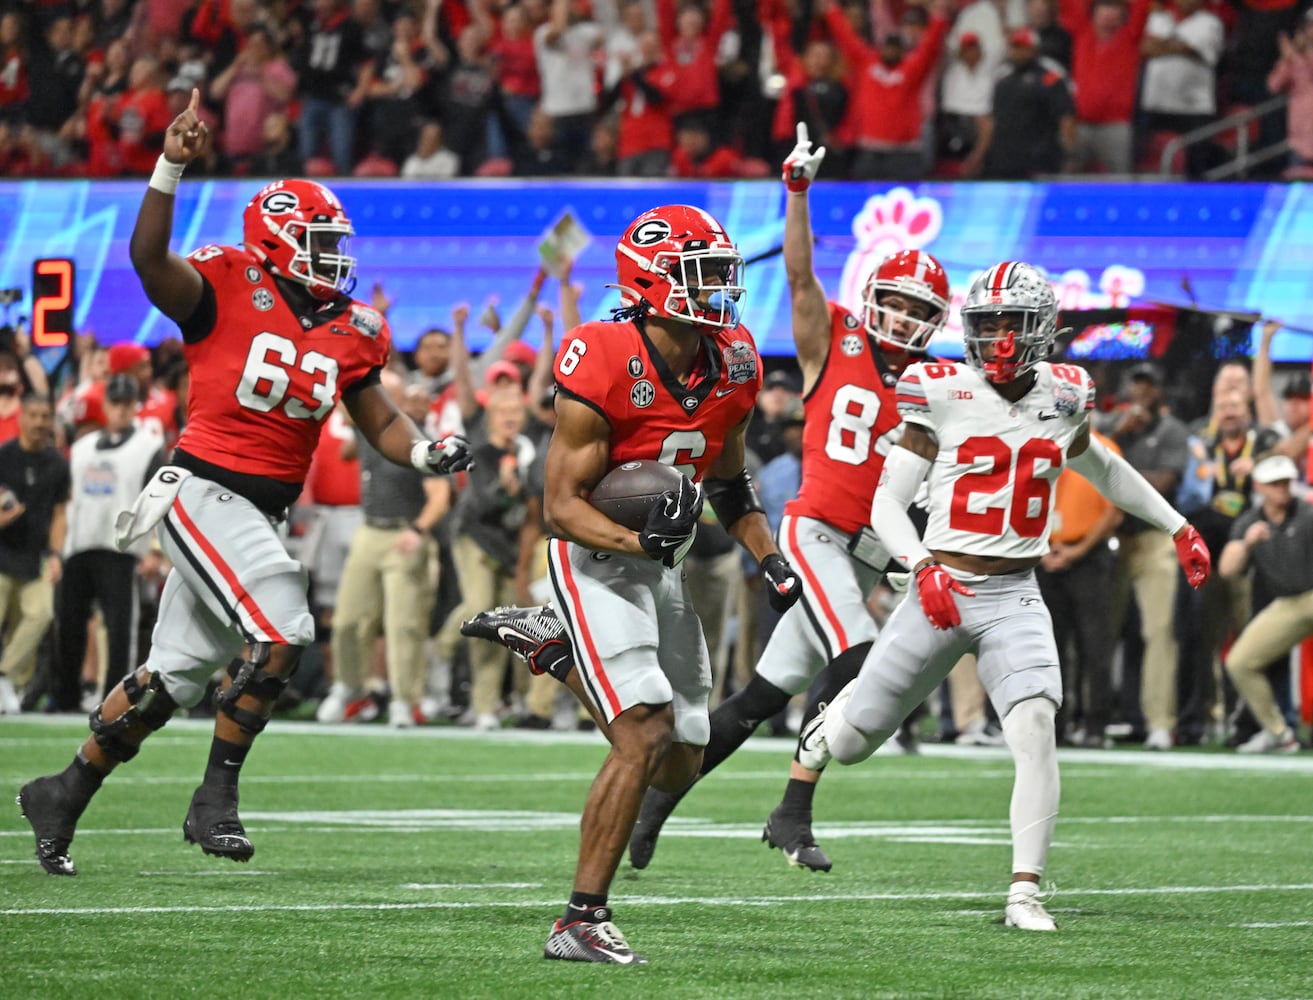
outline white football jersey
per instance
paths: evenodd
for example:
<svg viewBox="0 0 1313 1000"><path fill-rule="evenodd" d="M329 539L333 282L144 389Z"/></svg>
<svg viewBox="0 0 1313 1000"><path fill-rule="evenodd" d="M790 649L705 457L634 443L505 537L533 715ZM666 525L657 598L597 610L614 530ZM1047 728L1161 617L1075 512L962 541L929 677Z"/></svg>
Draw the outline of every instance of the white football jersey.
<svg viewBox="0 0 1313 1000"><path fill-rule="evenodd" d="M938 453L928 477L929 519L923 540L928 548L990 557L1023 558L1040 556L1048 550L1053 491L1072 441L1078 436L1095 404L1095 388L1088 374L1077 365L1038 363L1034 386L1016 403L1008 402L977 370L966 364L922 362L908 366L897 385L897 408L905 421L926 427L938 440Z"/></svg>

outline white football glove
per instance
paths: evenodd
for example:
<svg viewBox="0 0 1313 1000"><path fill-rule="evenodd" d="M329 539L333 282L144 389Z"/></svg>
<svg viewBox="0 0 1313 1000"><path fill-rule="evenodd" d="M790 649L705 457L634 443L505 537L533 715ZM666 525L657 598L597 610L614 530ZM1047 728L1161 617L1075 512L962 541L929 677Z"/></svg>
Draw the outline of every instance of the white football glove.
<svg viewBox="0 0 1313 1000"><path fill-rule="evenodd" d="M451 434L438 441L419 441L414 444L411 453L411 463L418 471L439 475L445 475L470 468L473 463L471 447L463 436L456 434Z"/></svg>
<svg viewBox="0 0 1313 1000"><path fill-rule="evenodd" d="M783 164L783 179L789 191L796 193L806 191L815 178L827 150L823 146L813 151L806 124L800 121L797 125L797 144Z"/></svg>

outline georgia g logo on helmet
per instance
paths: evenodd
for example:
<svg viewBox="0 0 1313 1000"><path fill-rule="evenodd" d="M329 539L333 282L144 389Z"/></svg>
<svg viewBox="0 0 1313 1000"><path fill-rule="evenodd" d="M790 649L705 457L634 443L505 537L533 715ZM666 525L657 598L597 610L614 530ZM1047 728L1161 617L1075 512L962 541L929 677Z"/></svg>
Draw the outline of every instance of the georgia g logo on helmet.
<svg viewBox="0 0 1313 1000"><path fill-rule="evenodd" d="M672 235L671 225L665 219L655 218L642 222L634 228L630 236L630 241L637 246L650 246L665 241Z"/></svg>
<svg viewBox="0 0 1313 1000"><path fill-rule="evenodd" d="M272 215L284 215L294 213L299 206L299 200L293 192L279 190L267 194L261 202L261 209L264 213Z"/></svg>

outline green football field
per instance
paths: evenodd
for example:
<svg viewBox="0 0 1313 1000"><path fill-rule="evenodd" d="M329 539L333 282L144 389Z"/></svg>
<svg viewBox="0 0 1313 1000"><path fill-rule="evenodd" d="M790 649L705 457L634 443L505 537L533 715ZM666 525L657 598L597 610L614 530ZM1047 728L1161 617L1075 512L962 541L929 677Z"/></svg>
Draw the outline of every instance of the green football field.
<svg viewBox="0 0 1313 1000"><path fill-rule="evenodd" d="M629 968L543 961L541 946L568 893L576 850L578 809L606 748L598 736L506 732L490 736L439 728L405 732L278 722L262 738L245 771L241 811L258 849L247 866L206 857L182 841L180 826L209 748L206 723L175 722L107 783L84 817L72 851L79 877L47 877L32 858L33 841L11 798L25 779L63 766L84 731L77 719L0 719L0 997L633 997L1292 998L1313 996L1313 756L1249 759L1222 752L1064 751L1063 809L1048 867L1057 935L1005 930L1000 921L1010 859L1006 819L1012 771L1006 751L928 747L917 757L877 757L853 768L832 767L817 796L817 837L836 863L829 875L791 869L759 840L762 822L782 791L791 744L757 737L689 796L668 826L651 867L638 874L624 862L611 896L618 924L651 965Z"/></svg>

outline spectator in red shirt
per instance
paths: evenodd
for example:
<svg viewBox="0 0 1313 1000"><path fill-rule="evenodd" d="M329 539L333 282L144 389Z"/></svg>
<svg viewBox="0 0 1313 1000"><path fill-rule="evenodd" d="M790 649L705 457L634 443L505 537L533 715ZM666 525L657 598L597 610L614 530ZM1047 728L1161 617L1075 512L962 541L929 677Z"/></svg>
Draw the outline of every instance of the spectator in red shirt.
<svg viewBox="0 0 1313 1000"><path fill-rule="evenodd" d="M0 15L0 119L17 122L22 116L29 93L29 58L23 36L23 24L17 12L10 11Z"/></svg>
<svg viewBox="0 0 1313 1000"><path fill-rule="evenodd" d="M1313 9L1309 10L1300 28L1292 36L1280 35L1279 42L1281 57L1267 78L1267 86L1274 93L1290 92L1290 102L1287 110L1292 174L1306 179L1313 174Z"/></svg>
<svg viewBox="0 0 1313 1000"><path fill-rule="evenodd" d="M489 116L488 155L495 158L508 156L509 144L500 120L501 115L511 118L511 132L525 133L541 92L533 34L534 27L523 7L518 3L507 8L502 16L499 29L488 48L493 61L500 100L500 115Z"/></svg>
<svg viewBox="0 0 1313 1000"><path fill-rule="evenodd" d="M1076 143L1072 165L1074 172L1087 172L1097 167L1114 174L1129 174L1132 170L1133 120L1140 63L1140 44L1152 0L1134 0L1129 10L1123 0L1095 0L1087 16L1065 20L1063 25L1073 37L1072 78L1075 93ZM1071 9L1068 5L1063 11L1063 17L1069 17Z"/></svg>
<svg viewBox="0 0 1313 1000"><path fill-rule="evenodd" d="M619 103L617 146L617 171L623 177L666 177L670 162L670 151L674 133L670 108L672 94L682 86L680 74L674 65L666 60L660 37L654 31L640 35L638 49L621 57L624 74L600 101L603 110Z"/></svg>
<svg viewBox="0 0 1313 1000"><path fill-rule="evenodd" d="M710 122L719 108L721 96L717 66L717 55L722 35L731 27L733 17L729 0L711 0L710 21L699 6L690 2L677 9L677 0L657 0L657 18L662 45L679 73L680 87L670 98L669 109L677 129L687 121L697 118Z"/></svg>
<svg viewBox="0 0 1313 1000"><path fill-rule="evenodd" d="M172 120L158 62L154 57L142 57L133 62L128 81L128 88L116 101L105 117L105 122L115 146L113 157L115 174L149 175L154 168L165 131Z"/></svg>
<svg viewBox="0 0 1313 1000"><path fill-rule="evenodd" d="M248 31L244 46L230 65L210 83L209 97L211 101L222 102L224 123L221 141L222 152L234 165L244 165L261 152L264 144L262 129L264 120L271 114L285 112L295 91L296 75L278 49L269 30L261 26Z"/></svg>
<svg viewBox="0 0 1313 1000"><path fill-rule="evenodd" d="M818 6L837 46L850 65L849 81L852 98L847 115L857 151L850 174L853 179L914 179L925 174L925 160L921 140L924 115L920 97L922 87L939 58L950 25L946 18L949 0L934 0L931 20L919 45L908 54L902 36L887 35L878 50L867 44L854 29L842 10L831 0L820 0Z"/></svg>
<svg viewBox="0 0 1313 1000"><path fill-rule="evenodd" d="M841 153L837 133L849 103L848 89L841 80L837 51L828 40L817 38L807 41L800 57L793 47L793 25L788 9L783 3L775 5L770 30L777 69L784 79L784 90L775 107L771 136L775 148L771 161L782 161L794 146L797 123L805 123L817 146L825 146L831 159Z"/></svg>
<svg viewBox="0 0 1313 1000"><path fill-rule="evenodd" d="M671 157L671 176L681 178L718 179L740 177L743 173L743 159L729 147L713 145L710 128L700 121L690 120L676 130L676 146Z"/></svg>

